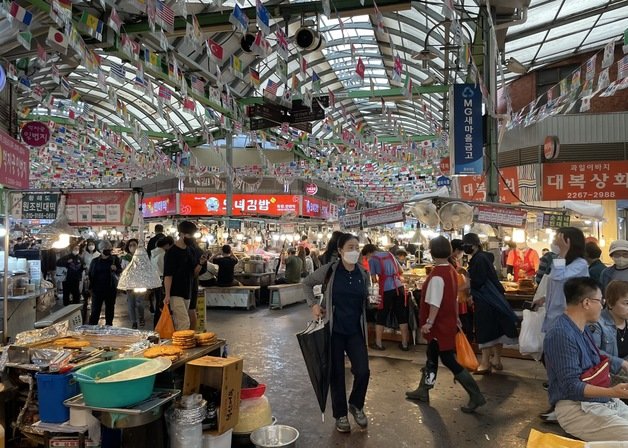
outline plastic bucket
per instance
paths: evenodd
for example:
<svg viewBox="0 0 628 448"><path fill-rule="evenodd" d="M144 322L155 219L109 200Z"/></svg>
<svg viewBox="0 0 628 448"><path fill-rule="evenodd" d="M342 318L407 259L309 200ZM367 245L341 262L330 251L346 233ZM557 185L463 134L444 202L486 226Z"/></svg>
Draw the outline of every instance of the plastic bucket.
<svg viewBox="0 0 628 448"><path fill-rule="evenodd" d="M94 379L100 379L149 361L145 358L123 358L99 363L79 369L77 378L86 406L110 408L130 406L148 398L152 393L155 379L155 375L131 380L97 383ZM90 381L85 377L95 378Z"/></svg>
<svg viewBox="0 0 628 448"><path fill-rule="evenodd" d="M292 427L285 425L271 425L262 427L252 432L250 438L251 442L258 448L291 448L296 446L296 442L299 436L299 431Z"/></svg>
<svg viewBox="0 0 628 448"><path fill-rule="evenodd" d="M50 374L36 373L40 420L47 423L62 423L69 420L69 409L62 403L67 399L79 394L79 385L73 378L71 374Z"/></svg>

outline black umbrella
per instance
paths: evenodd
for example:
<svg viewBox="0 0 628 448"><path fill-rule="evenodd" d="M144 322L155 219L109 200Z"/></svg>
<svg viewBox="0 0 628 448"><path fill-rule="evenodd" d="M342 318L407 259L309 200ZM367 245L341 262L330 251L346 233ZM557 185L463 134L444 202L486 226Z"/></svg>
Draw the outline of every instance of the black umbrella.
<svg viewBox="0 0 628 448"><path fill-rule="evenodd" d="M330 338L329 325L326 325L322 320L314 321L309 323L305 330L296 335L300 346L310 379L316 395L322 415L323 422L330 382Z"/></svg>

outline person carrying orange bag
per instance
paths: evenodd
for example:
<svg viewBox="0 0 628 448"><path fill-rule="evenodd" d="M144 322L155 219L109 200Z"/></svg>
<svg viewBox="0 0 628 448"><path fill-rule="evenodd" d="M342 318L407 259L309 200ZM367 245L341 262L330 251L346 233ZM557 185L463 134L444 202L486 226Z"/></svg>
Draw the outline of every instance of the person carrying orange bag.
<svg viewBox="0 0 628 448"><path fill-rule="evenodd" d="M459 324L457 311L458 303L457 299L458 285L456 272L447 259L451 256L452 250L450 242L444 237L440 236L431 240L429 247L435 265L422 288L419 323L422 332L428 342L426 364L422 371L421 379L417 389L405 393L407 398L429 403L429 390L433 388L436 380L439 356L443 364L454 374L454 378L461 384L470 397L469 401L466 406L462 406L461 410L466 413L472 413L479 407L485 404L486 400L470 373L461 366L456 359L454 350L456 346L455 340Z"/></svg>
<svg viewBox="0 0 628 448"><path fill-rule="evenodd" d="M164 305L160 318L155 328L155 332L159 333L161 339L171 339L173 334L175 330L174 325L170 311L168 305Z"/></svg>
<svg viewBox="0 0 628 448"><path fill-rule="evenodd" d="M456 358L459 364L463 367L471 371L475 371L479 366L479 362L474 351L465 334L463 331L459 331L455 336L456 354Z"/></svg>

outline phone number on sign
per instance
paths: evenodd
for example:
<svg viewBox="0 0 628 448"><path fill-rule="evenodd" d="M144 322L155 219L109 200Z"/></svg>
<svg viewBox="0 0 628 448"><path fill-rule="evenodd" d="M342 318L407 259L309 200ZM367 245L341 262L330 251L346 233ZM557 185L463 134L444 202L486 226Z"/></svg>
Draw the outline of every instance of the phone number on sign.
<svg viewBox="0 0 628 448"><path fill-rule="evenodd" d="M616 197L616 193L613 191L601 191L597 192L567 192L567 198L570 199L611 199Z"/></svg>

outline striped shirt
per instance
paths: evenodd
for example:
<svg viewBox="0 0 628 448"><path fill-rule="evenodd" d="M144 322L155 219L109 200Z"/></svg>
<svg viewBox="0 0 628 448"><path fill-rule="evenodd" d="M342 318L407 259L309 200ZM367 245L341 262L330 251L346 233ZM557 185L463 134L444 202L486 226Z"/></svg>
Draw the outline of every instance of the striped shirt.
<svg viewBox="0 0 628 448"><path fill-rule="evenodd" d="M540 258L539 265L535 278L537 285L541 282L542 279L545 274L550 274L551 270L552 261L559 256L550 251L548 252Z"/></svg>
<svg viewBox="0 0 628 448"><path fill-rule="evenodd" d="M586 383L580 380L582 373L600 362L600 357L593 344L590 331L587 325L582 332L566 314L562 314L556 321L545 337L544 344L545 359L549 385L548 393L550 403L553 407L558 401L567 400L605 403L611 399L605 398L585 398L584 391Z"/></svg>

